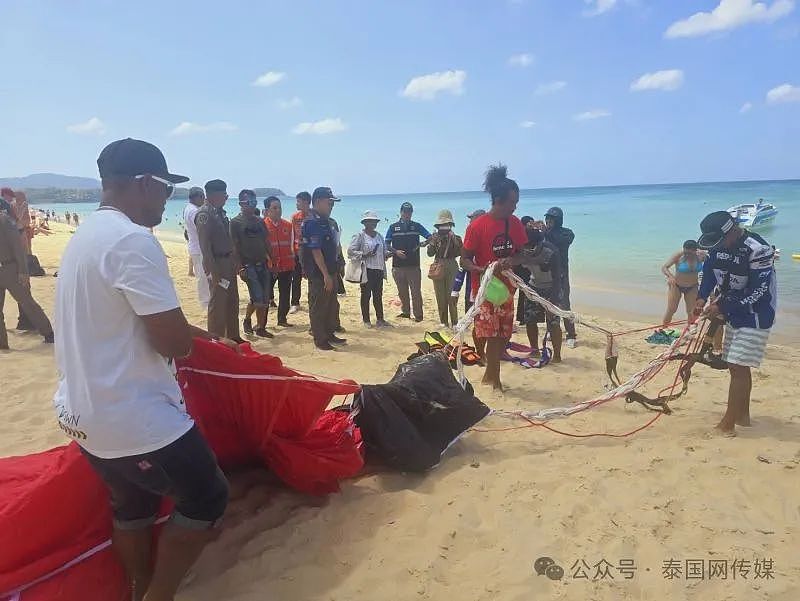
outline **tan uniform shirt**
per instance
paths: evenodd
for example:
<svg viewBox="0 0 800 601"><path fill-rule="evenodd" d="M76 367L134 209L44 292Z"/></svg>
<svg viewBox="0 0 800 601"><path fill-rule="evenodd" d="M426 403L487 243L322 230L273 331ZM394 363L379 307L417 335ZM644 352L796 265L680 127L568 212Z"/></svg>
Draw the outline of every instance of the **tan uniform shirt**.
<svg viewBox="0 0 800 601"><path fill-rule="evenodd" d="M17 271L21 275L27 275L27 257L15 222L4 213L0 212L0 265L7 265L16 264Z"/></svg>
<svg viewBox="0 0 800 601"><path fill-rule="evenodd" d="M217 209L206 203L198 211L195 217L195 224L197 228L198 239L202 255L203 267L206 274L218 279L223 278L228 279L234 274L230 273L233 264L232 257L233 247L229 230L229 220L223 209Z"/></svg>

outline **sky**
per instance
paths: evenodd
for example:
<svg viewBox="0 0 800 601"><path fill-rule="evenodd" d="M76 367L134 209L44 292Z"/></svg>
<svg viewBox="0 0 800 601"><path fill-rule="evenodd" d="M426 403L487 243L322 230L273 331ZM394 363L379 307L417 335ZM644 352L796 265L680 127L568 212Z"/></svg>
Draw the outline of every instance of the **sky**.
<svg viewBox="0 0 800 601"><path fill-rule="evenodd" d="M675 182L797 178L800 153L800 12L794 0L412 0L391 3L368 0L217 1L5 0L0 4L0 64L3 74L0 83L0 177L45 172L97 177L95 158L106 143L127 136L151 141L163 150L172 171L190 176L194 184L221 177L233 188L276 185L290 194L324 184L343 194L477 190L487 165L501 160L525 188Z"/></svg>

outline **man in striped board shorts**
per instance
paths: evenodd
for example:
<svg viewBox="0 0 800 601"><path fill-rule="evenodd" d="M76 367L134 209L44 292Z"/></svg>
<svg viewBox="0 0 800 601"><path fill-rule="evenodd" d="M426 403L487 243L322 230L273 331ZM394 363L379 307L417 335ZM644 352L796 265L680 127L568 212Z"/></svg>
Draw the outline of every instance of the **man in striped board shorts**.
<svg viewBox="0 0 800 601"><path fill-rule="evenodd" d="M735 436L735 426L750 426L749 404L752 385L751 368L758 368L763 360L766 344L776 315L777 286L774 264L774 249L760 235L741 229L726 211L717 211L706 216L700 224L702 235L698 242L701 248L709 249L709 255L704 264L702 282L699 290L695 313L711 318L724 318L726 324L722 358L728 363L731 377L727 410L717 427L724 435ZM719 287L719 296L706 308L706 303L715 287Z"/></svg>

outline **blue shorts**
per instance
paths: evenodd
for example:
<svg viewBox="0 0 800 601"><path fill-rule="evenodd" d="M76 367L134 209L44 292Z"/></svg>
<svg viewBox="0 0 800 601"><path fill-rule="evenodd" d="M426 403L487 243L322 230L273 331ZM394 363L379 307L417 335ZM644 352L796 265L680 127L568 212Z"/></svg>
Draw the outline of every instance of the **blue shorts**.
<svg viewBox="0 0 800 601"><path fill-rule="evenodd" d="M245 266L244 280L247 286L250 297L250 303L256 306L267 306L269 302L270 294L272 287L271 274L264 263L249 264Z"/></svg>

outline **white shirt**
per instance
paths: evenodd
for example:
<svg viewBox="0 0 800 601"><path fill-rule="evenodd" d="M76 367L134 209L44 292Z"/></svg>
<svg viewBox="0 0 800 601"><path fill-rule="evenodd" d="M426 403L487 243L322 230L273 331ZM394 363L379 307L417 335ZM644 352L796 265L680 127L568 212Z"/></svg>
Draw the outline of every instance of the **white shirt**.
<svg viewBox="0 0 800 601"><path fill-rule="evenodd" d="M190 255L201 255L201 251L195 221L195 217L200 207L196 206L190 202L188 202L184 209L183 214L184 225L187 232L188 238L187 246Z"/></svg>
<svg viewBox="0 0 800 601"><path fill-rule="evenodd" d="M149 343L141 316L165 312L180 306L168 269L167 260L159 243L146 228L136 225L122 212L112 209L100 209L87 218L68 243L62 258L57 279L55 309L55 354L60 381L53 400L61 428L90 453L101 458L121 457L151 452L174 442L191 428L193 421L186 411L178 385L166 360Z"/></svg>
<svg viewBox="0 0 800 601"><path fill-rule="evenodd" d="M385 255L386 253L384 240L380 233L376 233L373 238L362 231L354 236L348 249L348 255L352 258L363 260L366 268L369 269L385 271L386 267L386 262Z"/></svg>

